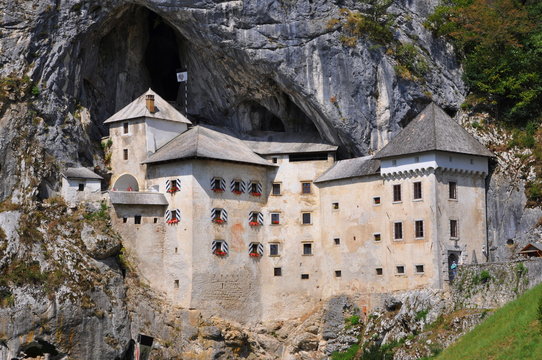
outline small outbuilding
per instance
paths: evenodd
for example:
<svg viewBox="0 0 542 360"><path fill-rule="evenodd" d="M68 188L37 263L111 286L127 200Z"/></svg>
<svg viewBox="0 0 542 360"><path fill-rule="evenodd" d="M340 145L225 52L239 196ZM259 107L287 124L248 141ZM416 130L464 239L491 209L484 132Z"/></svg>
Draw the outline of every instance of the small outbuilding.
<svg viewBox="0 0 542 360"><path fill-rule="evenodd" d="M539 244L535 245L531 243L530 243L521 250L519 252L520 255L523 255L527 257L542 257L542 244Z"/></svg>
<svg viewBox="0 0 542 360"><path fill-rule="evenodd" d="M97 201L101 200L101 183L103 178L87 168L81 167L72 167L70 168L66 168L62 174L63 176L61 193L63 198L71 207L83 201Z"/></svg>

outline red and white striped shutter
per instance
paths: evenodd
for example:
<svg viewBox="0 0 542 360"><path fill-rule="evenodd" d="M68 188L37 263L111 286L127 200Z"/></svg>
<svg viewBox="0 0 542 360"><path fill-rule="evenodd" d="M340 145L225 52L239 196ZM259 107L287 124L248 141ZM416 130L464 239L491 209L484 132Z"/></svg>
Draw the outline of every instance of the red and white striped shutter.
<svg viewBox="0 0 542 360"><path fill-rule="evenodd" d="M172 183L171 185L171 180L166 180L165 184L165 188L166 192L169 192L171 189Z"/></svg>

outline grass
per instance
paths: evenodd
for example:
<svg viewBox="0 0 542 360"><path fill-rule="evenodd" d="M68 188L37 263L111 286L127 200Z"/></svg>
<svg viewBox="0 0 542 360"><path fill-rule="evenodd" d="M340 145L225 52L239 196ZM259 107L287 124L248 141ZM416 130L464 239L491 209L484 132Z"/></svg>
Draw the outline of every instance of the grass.
<svg viewBox="0 0 542 360"><path fill-rule="evenodd" d="M516 300L504 306L473 330L460 338L458 342L445 350L436 359L441 360L490 359L494 360L521 359L539 359L542 352L542 334L538 308L542 297L542 284L530 290Z"/></svg>
<svg viewBox="0 0 542 360"><path fill-rule="evenodd" d="M331 359L334 360L349 360L354 359L355 356L358 352L360 348L360 344L353 344L349 349L344 352L335 352L331 354Z"/></svg>

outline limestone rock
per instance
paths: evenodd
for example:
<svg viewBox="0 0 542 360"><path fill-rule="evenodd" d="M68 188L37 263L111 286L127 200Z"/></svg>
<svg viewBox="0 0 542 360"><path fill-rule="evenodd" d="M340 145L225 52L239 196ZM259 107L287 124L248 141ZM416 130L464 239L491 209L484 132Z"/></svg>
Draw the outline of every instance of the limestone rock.
<svg viewBox="0 0 542 360"><path fill-rule="evenodd" d="M95 229L91 226L85 223L81 232L81 238L90 256L96 259L104 259L113 256L119 252L121 247L121 243L119 238L115 236L106 235L97 233Z"/></svg>

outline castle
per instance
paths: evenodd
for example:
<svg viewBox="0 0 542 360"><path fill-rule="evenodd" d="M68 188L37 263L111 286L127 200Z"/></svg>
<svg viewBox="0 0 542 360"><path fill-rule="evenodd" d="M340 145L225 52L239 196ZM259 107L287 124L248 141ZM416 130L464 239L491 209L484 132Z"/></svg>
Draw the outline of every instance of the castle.
<svg viewBox="0 0 542 360"><path fill-rule="evenodd" d="M313 138L276 133L258 137L239 137L212 127L196 126L154 92L150 90L105 121L110 127L112 186L109 193L115 228L122 234L126 250L136 258L138 271L151 287L164 293L177 305L200 310L205 314L252 322L298 317L326 299L339 294L354 295L363 309L374 307L381 294L428 287L444 288L450 279L450 263L486 262L486 179L489 158L494 156L435 104L430 104L404 129L375 155L336 161L337 146Z"/></svg>

